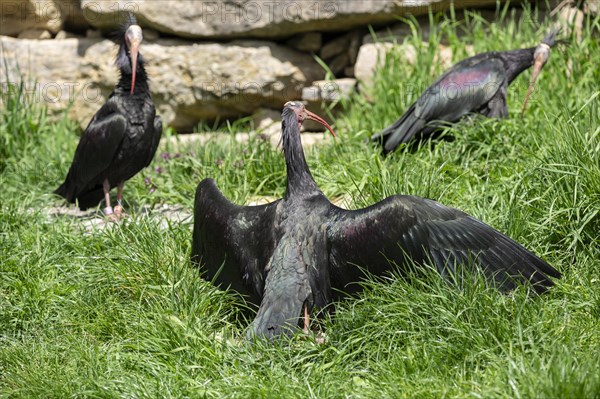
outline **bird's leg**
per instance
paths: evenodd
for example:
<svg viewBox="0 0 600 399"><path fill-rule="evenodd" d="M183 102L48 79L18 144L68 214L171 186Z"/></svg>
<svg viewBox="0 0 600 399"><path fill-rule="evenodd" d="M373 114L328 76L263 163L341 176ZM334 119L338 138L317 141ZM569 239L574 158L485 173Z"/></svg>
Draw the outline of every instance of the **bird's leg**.
<svg viewBox="0 0 600 399"><path fill-rule="evenodd" d="M306 302L303 308L304 308L304 325L303 330L304 334L308 335L311 331L310 328L310 321L309 314L308 305ZM314 336L315 342L319 344L323 344L325 342L325 338L323 334L322 333L318 333L318 335Z"/></svg>
<svg viewBox="0 0 600 399"><path fill-rule="evenodd" d="M310 324L308 308L308 304L305 304L304 307L304 326L303 330L305 334L308 334L309 332L309 324Z"/></svg>
<svg viewBox="0 0 600 399"><path fill-rule="evenodd" d="M117 217L121 216L123 212L122 201L122 197L124 185L124 181L122 181L118 184L117 189L117 204L114 209L114 211Z"/></svg>
<svg viewBox="0 0 600 399"><path fill-rule="evenodd" d="M108 180L109 179L104 179L103 184L103 188L106 206L103 211L105 215L110 217L110 215L113 215L113 208L111 207L110 198L110 184Z"/></svg>

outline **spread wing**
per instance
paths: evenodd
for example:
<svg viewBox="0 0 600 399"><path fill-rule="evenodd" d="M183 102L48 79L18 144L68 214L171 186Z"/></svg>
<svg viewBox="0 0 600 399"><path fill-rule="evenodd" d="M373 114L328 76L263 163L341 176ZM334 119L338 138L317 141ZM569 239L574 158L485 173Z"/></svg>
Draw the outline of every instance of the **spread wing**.
<svg viewBox="0 0 600 399"><path fill-rule="evenodd" d="M393 196L373 206L355 211L350 211L332 207L330 217L328 235L330 276L332 287L349 293L359 288L354 283L362 277L361 267L376 275L380 275L391 269L390 260L402 268L410 258L417 265L428 263L435 267L443 277L447 277L455 272L457 265L473 262L481 267L485 275L501 289L508 290L514 288L514 280L530 280L538 292L543 292L553 284L549 277L561 277L559 272L516 242L482 222L458 210L444 206L434 201L410 196Z"/></svg>
<svg viewBox="0 0 600 399"><path fill-rule="evenodd" d="M99 184L102 182L96 182L96 177L109 167L124 139L127 127L127 120L122 114L118 112L113 103L109 100L97 113L91 121L81 138L77 147L69 173L71 183L76 187L75 194L83 189L90 184Z"/></svg>
<svg viewBox="0 0 600 399"><path fill-rule="evenodd" d="M213 179L204 179L198 186L195 197L193 241L192 246L192 260L201 266L204 277L225 289L230 288L248 297L253 302L258 304L262 295L266 274L264 270L267 265L275 247L274 230L274 222L275 210L279 201L259 206L239 206L232 203L220 193Z"/></svg>

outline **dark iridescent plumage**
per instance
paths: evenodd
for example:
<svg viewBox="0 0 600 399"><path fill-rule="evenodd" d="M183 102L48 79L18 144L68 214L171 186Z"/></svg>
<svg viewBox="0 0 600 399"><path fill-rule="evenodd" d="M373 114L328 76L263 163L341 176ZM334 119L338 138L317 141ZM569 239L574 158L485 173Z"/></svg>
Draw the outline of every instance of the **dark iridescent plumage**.
<svg viewBox="0 0 600 399"><path fill-rule="evenodd" d="M121 193L124 182L136 174L150 163L156 151L162 131L162 120L156 113L149 88L142 55L137 53L137 49L142 39L140 27L136 25L135 19L131 18L118 35L119 48L116 63L120 71L120 79L107 101L94 116L80 139L72 163L65 181L55 192L71 203L77 202L81 209L97 206L103 198L108 198L108 190L119 185L118 199L120 208ZM106 209L111 207L109 202Z"/></svg>
<svg viewBox="0 0 600 399"><path fill-rule="evenodd" d="M478 113L488 117L503 118L508 116L506 99L508 87L514 79L527 69L534 65L532 85L549 56L549 49L556 44L555 37L558 32L552 31L537 47L501 52L491 52L480 54L466 59L453 66L434 82L408 110L394 123L372 137L373 141L382 142L384 153L392 152L399 144L428 138L445 123L457 121L468 113Z"/></svg>
<svg viewBox="0 0 600 399"><path fill-rule="evenodd" d="M508 237L464 213L431 200L410 196L392 196L370 207L354 211L342 209L330 203L315 183L305 160L300 138L300 125L307 114L301 103L287 103L283 112L282 138L287 170L287 186L284 198L262 206L239 206L232 203L221 194L212 179L205 179L198 186L195 199L192 260L202 266L204 277L224 288L229 287L261 305L249 333L271 338L296 328L305 311L326 306L342 292L352 292L361 288L358 282L364 274L364 269L377 276L392 270L391 260L402 269L412 262L418 265L433 264L444 277L451 275L458 264L474 261L501 290L513 289L516 282L531 281L536 291L543 292L553 284L549 277L561 277L555 269Z"/></svg>

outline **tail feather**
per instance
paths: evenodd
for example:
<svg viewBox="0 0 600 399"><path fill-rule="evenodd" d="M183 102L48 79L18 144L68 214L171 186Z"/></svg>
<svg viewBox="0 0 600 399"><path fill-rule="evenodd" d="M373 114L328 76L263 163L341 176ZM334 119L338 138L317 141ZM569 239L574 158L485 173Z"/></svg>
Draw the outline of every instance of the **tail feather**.
<svg viewBox="0 0 600 399"><path fill-rule="evenodd" d="M103 187L100 185L97 186L93 187L83 193L79 193L77 196L78 207L82 210L86 210L86 209L95 207L104 199L104 194Z"/></svg>
<svg viewBox="0 0 600 399"><path fill-rule="evenodd" d="M263 298L256 317L248 332L248 339L254 336L267 338L272 340L282 334L290 336L298 329L299 320L305 304L311 307L310 299L312 295L305 263L304 263L300 246L288 239L282 239L278 245L269 264L270 270L266 280Z"/></svg>
<svg viewBox="0 0 600 399"><path fill-rule="evenodd" d="M425 121L417 117L414 112L415 108L414 103L397 121L372 137L373 142L382 140L382 142L384 153L388 153L394 150L402 143L408 143L422 130L425 125Z"/></svg>
<svg viewBox="0 0 600 399"><path fill-rule="evenodd" d="M104 194L103 187L100 185L95 186L88 189L84 192L76 192L75 188L67 176L65 180L53 193L62 197L69 203L78 203L79 209L84 210L97 206L104 198Z"/></svg>
<svg viewBox="0 0 600 399"><path fill-rule="evenodd" d="M53 191L53 193L62 197L65 199L69 202L74 202L69 199L67 187L67 183L66 181L60 185L57 189Z"/></svg>
<svg viewBox="0 0 600 399"><path fill-rule="evenodd" d="M75 203L76 198L75 197L75 188L71 180L71 172L70 170L64 181L53 193L62 197L69 203Z"/></svg>

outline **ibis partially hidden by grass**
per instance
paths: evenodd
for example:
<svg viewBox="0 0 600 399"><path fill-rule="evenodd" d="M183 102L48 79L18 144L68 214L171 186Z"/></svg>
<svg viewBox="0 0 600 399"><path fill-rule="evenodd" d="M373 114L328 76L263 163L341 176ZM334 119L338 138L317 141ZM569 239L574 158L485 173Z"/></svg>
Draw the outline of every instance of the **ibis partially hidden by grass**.
<svg viewBox="0 0 600 399"><path fill-rule="evenodd" d="M455 141L422 144L418 151L397 151L383 159L378 147L365 145L366 138L388 125L415 100L406 87L427 87L441 72L433 51L442 40L453 49L453 62L466 57L465 44L473 45L475 52L510 49L535 44L547 29L533 26L530 19L501 15L502 22L488 24L475 13L463 21L441 18L423 47L418 29L407 40L418 48L417 69L406 62L400 50L390 54L375 80L371 102L357 94L336 122L337 139L306 150L306 158L316 182L328 198L351 197L356 209L398 193L423 196L463 210L518 241L558 269L564 276L545 296L530 296L524 286L505 296L475 278L458 289L435 275L407 276L366 281L362 294L337 303L335 315L322 320L323 344L301 334L272 343L245 344L245 329L255 312L231 293L223 292L201 279L190 263L191 222L166 222L136 214L136 209L169 205L192 211L194 190L201 179L211 176L229 199L240 204L257 197L281 197L285 189L285 166L281 152L257 135L247 143L212 141L202 145L164 138L152 164L128 182L129 220L89 233L78 218L53 215L48 204L61 207L64 202L50 194L66 173L78 140L74 126L69 121L50 122L43 108L29 100L18 88L4 93L0 129L0 397L38 397L343 397L600 398L600 117L598 20L585 19L581 40L567 36L568 44L553 52L523 117L519 115L530 77L522 75L509 87L509 120L473 118L446 130Z"/></svg>

